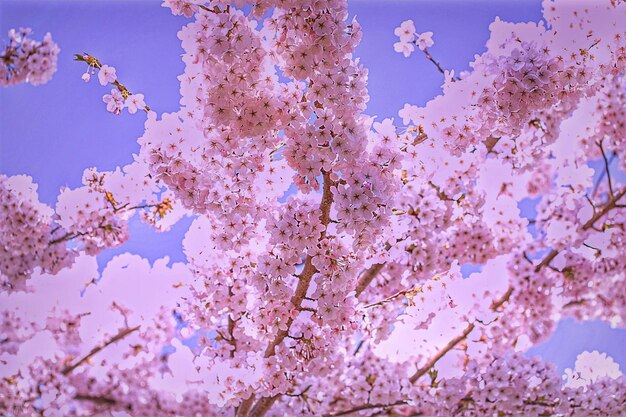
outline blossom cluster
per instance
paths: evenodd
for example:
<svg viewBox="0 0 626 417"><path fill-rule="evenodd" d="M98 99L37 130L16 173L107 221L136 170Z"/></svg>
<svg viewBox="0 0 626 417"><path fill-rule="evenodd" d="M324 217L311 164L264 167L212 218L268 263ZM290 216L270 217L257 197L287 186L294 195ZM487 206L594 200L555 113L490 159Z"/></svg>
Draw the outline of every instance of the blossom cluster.
<svg viewBox="0 0 626 417"><path fill-rule="evenodd" d="M47 33L42 41L37 41L29 37L31 30L30 28L20 28L19 30L11 29L8 34L9 40L4 49L0 54L0 86L10 86L25 82L35 85L39 85L47 83L51 79L57 68L57 61L60 50L57 44L53 41L50 33Z"/></svg>
<svg viewBox="0 0 626 417"><path fill-rule="evenodd" d="M73 254L57 241L63 234L62 230L53 225L54 217L54 211L49 207L39 202L37 195L37 185L33 184L31 177L21 176L12 177L0 176L0 197L2 201L0 216L0 235L2 243L0 254L0 280L3 291L19 290L25 287L27 279L37 266L47 272L56 272L72 263Z"/></svg>
<svg viewBox="0 0 626 417"><path fill-rule="evenodd" d="M77 54L75 60L82 61L88 63L87 71L83 74L82 78L85 82L89 82L92 74L98 73L98 77L99 83L103 86L110 84L114 84L115 88L111 89L111 94L107 94L103 96L103 102L107 105L106 110L118 116L125 107L130 114L134 114L139 110L150 111L146 104L144 95L139 93L130 93L128 89L117 80L117 76L116 69L111 66L102 64L94 57L88 54L81 55Z"/></svg>
<svg viewBox="0 0 626 417"><path fill-rule="evenodd" d="M420 50L424 51L435 44L432 39L433 32L425 32L420 34L416 32L415 26L413 20L407 20L394 30L394 34L399 37L400 41L395 43L394 44L394 51L401 53L408 58L415 49L414 45L418 47Z"/></svg>

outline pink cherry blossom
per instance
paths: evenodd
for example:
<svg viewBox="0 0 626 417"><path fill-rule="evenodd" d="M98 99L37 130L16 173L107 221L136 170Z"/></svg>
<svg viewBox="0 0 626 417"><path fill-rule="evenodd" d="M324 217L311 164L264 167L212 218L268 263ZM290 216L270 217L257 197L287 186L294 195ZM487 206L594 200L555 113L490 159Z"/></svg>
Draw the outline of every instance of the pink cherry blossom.
<svg viewBox="0 0 626 417"><path fill-rule="evenodd" d="M433 32L425 32L420 34L419 34L417 38L416 43L419 48L419 49L423 50L434 45L434 43L432 39Z"/></svg>
<svg viewBox="0 0 626 417"><path fill-rule="evenodd" d="M138 109L142 109L145 107L144 96L143 94L133 94L129 96L128 96L125 101L126 106L128 109L129 113L133 114L137 112Z"/></svg>
<svg viewBox="0 0 626 417"><path fill-rule="evenodd" d="M102 86L106 86L108 83L112 83L117 80L116 69L107 65L101 65L103 66L99 69L98 76L99 81Z"/></svg>
<svg viewBox="0 0 626 417"><path fill-rule="evenodd" d="M414 24L412 20L406 20L398 27L394 30L394 34L399 37L402 43L407 43L411 42L414 38L416 31Z"/></svg>
<svg viewBox="0 0 626 417"><path fill-rule="evenodd" d="M119 115L124 106L124 101L123 97L121 93L118 89L114 88L111 90L111 94L107 94L103 96L103 101L107 106L107 111Z"/></svg>
<svg viewBox="0 0 626 417"><path fill-rule="evenodd" d="M397 52L402 53L405 57L409 57L414 50L415 49L413 44L401 41L399 42L394 43L394 50Z"/></svg>

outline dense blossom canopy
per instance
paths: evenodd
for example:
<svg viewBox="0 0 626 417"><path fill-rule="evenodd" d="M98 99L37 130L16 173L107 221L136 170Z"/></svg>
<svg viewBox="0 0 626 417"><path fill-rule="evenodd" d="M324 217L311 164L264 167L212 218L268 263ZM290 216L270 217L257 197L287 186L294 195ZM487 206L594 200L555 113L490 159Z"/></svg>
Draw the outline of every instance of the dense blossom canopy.
<svg viewBox="0 0 626 417"><path fill-rule="evenodd" d="M109 113L139 113L147 120L134 162L115 171L85 170L82 187L61 189L55 208L41 203L30 176L0 177L0 414L4 416L225 417L299 416L626 416L626 379L612 359L598 352L584 352L562 378L550 364L522 352L548 338L561 318L598 319L626 328L626 186L617 175L626 169L626 4L616 0L585 2L543 0L544 24L492 22L486 53L476 55L470 70L459 74L444 70L431 54L437 34L417 31L413 21L398 22L396 52L429 60L444 74L443 92L422 107L406 103L396 119L378 120L366 114L368 71L353 53L362 36L360 24L348 14L346 0L236 0L165 0L163 5L191 20L178 33L184 52L180 111L159 115L148 106L150 99L121 83L123 73L84 52L75 58L87 66L83 81L96 74L100 84L113 89L102 97ZM99 275L94 256L129 239L129 220L135 215L164 233L184 215L194 219L183 241L186 263L148 262L135 254L118 255ZM0 84L45 83L55 71L58 48L47 34L42 44L29 39L23 29L12 32L0 66ZM523 218L517 205L525 199L538 199L536 218ZM460 269L468 264L481 266L467 278Z"/></svg>

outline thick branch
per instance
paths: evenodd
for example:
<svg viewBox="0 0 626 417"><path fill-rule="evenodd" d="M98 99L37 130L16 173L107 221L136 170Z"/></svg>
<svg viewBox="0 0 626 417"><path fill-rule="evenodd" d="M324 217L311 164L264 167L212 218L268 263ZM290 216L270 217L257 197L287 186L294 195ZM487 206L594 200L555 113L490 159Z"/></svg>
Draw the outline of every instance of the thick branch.
<svg viewBox="0 0 626 417"><path fill-rule="evenodd" d="M300 275L297 287L291 299L291 303L296 310L301 310L301 306L313 276L318 271L312 263L313 256L308 255L305 261L304 267ZM332 182L330 178L330 172L323 171L323 192L320 205L320 221L326 228L330 221L330 210L333 200L331 189ZM293 322L293 317L287 321L286 329L278 332L276 336L267 347L264 355L267 359L275 354L275 349L286 337ZM321 239L325 238L326 230L322 232Z"/></svg>
<svg viewBox="0 0 626 417"><path fill-rule="evenodd" d="M362 274L358 281L357 285L355 289L356 293L356 297L359 297L360 295L369 285L380 272L384 266L384 263L378 263L374 264Z"/></svg>
<svg viewBox="0 0 626 417"><path fill-rule="evenodd" d="M254 403L255 399L254 393L251 397L243 401L240 405L236 410L236 417L245 417L249 415L250 410Z"/></svg>
<svg viewBox="0 0 626 417"><path fill-rule="evenodd" d="M96 396L84 394L78 394L74 396L74 400L83 401L87 401L92 402L98 404L113 405L117 403L115 399L107 397L100 396Z"/></svg>
<svg viewBox="0 0 626 417"><path fill-rule="evenodd" d="M265 415L275 402L281 395L273 395L275 396L261 398L252 408L247 417L261 417Z"/></svg>
<svg viewBox="0 0 626 417"><path fill-rule="evenodd" d="M291 299L292 306L298 311L302 311L302 303L305 297L314 274L318 271L312 263L313 256L307 255L304 266L299 278L298 284ZM237 411L237 416L262 417L269 409L280 396L265 397L258 400L256 404L253 405L255 398L254 394L251 397L243 402ZM330 221L330 211L333 201L333 195L331 190L332 182L330 177L331 173L326 171L322 171L323 179L323 191L319 208L321 212L320 217L320 222L327 228ZM288 334L294 319L290 317L287 322L285 330L279 330L275 337L268 345L264 353L265 358L272 357L275 353L275 348L282 343ZM324 239L326 235L326 229L321 233L321 239Z"/></svg>
<svg viewBox="0 0 626 417"><path fill-rule="evenodd" d="M347 410L341 411L336 413L326 414L322 417L339 417L349 415L361 411L378 408L383 409L394 407L395 406L404 405L408 404L406 400L399 400L393 403L383 404L368 404L355 407Z"/></svg>
<svg viewBox="0 0 626 417"><path fill-rule="evenodd" d="M94 348L86 355L79 360L75 363L66 367L62 370L62 374L67 375L69 374L78 367L87 361L96 354L110 345L124 338L140 328L140 326L134 326L136 327L127 328L120 330L117 335L114 336L109 340L102 345Z"/></svg>

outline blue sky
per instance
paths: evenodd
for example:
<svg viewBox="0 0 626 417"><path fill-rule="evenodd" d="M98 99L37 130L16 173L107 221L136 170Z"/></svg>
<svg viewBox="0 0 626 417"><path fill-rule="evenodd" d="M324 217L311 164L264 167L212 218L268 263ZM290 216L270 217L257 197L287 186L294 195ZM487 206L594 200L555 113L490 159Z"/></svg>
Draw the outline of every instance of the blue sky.
<svg viewBox="0 0 626 417"><path fill-rule="evenodd" d="M40 39L48 30L61 48L57 73L48 84L37 87L22 85L0 90L0 172L8 175L29 174L39 185L40 200L54 206L60 186L80 186L83 169L95 166L104 171L132 162L132 154L140 150L136 140L143 132L144 114L114 116L107 112L101 96L109 91L94 80L86 84L80 79L87 66L71 60L74 53L88 52L105 63L116 67L118 77L131 91L145 94L147 104L159 113L177 111L179 98L177 76L183 72L182 51L176 33L188 19L172 16L168 9L160 7L160 1L76 0L39 1L35 0L1 0L0 5L0 38L5 39L9 28L24 26L33 28L35 38ZM407 103L422 105L441 91L442 75L419 53L407 59L393 50L394 36L393 29L406 19L413 19L418 32L433 31L435 46L430 51L445 69L465 70L475 54L483 52L488 35L488 25L498 16L504 20L520 22L541 20L540 1L488 1L362 0L350 2L350 12L357 17L363 27L364 38L356 53L369 70L369 114L398 119L397 112ZM626 370L626 331L613 329L601 322L580 323L565 319L549 341L530 350L556 363L559 368L572 367L577 354L583 350L599 350L609 354ZM121 248L107 251L97 258L101 267L116 254L128 251L142 255L152 261L166 255L173 261L182 261L181 239L191 221L185 218L170 233L158 234L137 220L131 224L132 238Z"/></svg>

